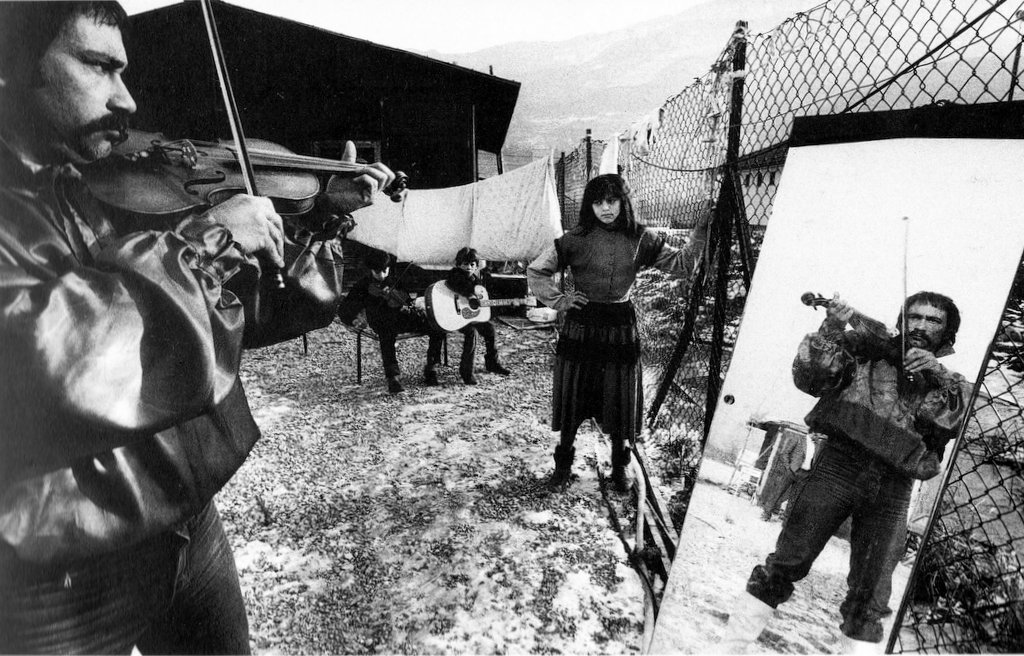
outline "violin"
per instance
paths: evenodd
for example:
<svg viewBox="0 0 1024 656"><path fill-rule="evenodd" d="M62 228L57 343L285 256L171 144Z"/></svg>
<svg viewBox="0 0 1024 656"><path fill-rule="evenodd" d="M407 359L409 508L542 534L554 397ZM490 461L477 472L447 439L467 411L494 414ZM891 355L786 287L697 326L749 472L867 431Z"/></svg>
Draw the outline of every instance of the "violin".
<svg viewBox="0 0 1024 656"><path fill-rule="evenodd" d="M125 141L118 145L109 157L83 168L83 179L93 194L102 202L119 210L138 216L174 219L193 212L202 211L246 190L237 149L228 144L184 139L168 140L161 134L130 130ZM278 214L285 218L300 216L312 210L322 190L319 174L354 176L364 167L360 164L297 155L282 146L264 140L247 139L248 152L260 194L271 199ZM382 191L395 202L401 202L408 184L408 176L399 171L390 185Z"/></svg>
<svg viewBox="0 0 1024 656"><path fill-rule="evenodd" d="M271 198L276 212L284 218L303 214L313 208L321 190L318 173L356 176L363 167L350 163L295 155L283 147L264 141L246 140L232 89L213 10L213 0L199 1L232 137L232 145L184 140L167 142L160 136L150 138L144 148L129 134L121 145L119 155L106 158L82 173L85 182L97 199L133 218L146 216L170 219L215 205L240 192ZM265 263L263 272L277 290L286 288L281 271L274 264ZM394 201L399 201L409 178L399 172L387 191Z"/></svg>
<svg viewBox="0 0 1024 656"><path fill-rule="evenodd" d="M853 314L849 320L850 325L882 341L889 341L896 335L883 322L863 314L852 307ZM832 300L810 292L805 292L801 297L801 303L815 309L819 307L827 308Z"/></svg>
<svg viewBox="0 0 1024 656"><path fill-rule="evenodd" d="M857 334L867 337L864 344L859 346L859 350L866 354L872 354L883 358L895 366L902 372L905 348L896 338L898 333L890 329L882 322L851 308L853 313L848 322L856 330ZM801 303L813 308L827 307L832 300L810 292L801 295ZM908 373L904 375L909 382L915 382L915 377L913 373Z"/></svg>
<svg viewBox="0 0 1024 656"><path fill-rule="evenodd" d="M407 306L411 303L412 299L410 294L402 290L389 285L385 285L383 281L373 279L369 281L368 288L369 294L375 297L384 299L390 308L396 309L400 309Z"/></svg>

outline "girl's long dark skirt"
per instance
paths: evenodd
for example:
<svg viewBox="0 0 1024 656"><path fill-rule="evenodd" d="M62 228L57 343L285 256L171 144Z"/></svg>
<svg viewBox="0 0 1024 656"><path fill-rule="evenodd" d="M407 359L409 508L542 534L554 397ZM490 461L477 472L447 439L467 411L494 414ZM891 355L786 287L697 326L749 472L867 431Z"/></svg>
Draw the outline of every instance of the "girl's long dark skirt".
<svg viewBox="0 0 1024 656"><path fill-rule="evenodd" d="M642 384L642 370L639 359L640 345L635 311L632 303L590 303L582 308L568 311L559 335L554 368L552 425L553 430L578 427L586 418L594 418L603 432L631 441L639 431L643 407Z"/></svg>

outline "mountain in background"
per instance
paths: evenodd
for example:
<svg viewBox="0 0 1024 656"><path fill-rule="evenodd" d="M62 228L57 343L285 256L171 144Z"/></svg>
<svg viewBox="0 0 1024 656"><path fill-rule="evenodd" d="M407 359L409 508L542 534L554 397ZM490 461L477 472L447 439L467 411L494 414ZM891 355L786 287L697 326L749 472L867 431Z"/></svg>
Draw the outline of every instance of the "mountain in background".
<svg viewBox="0 0 1024 656"><path fill-rule="evenodd" d="M458 55L429 51L424 55L484 72L493 67L493 74L521 82L522 86L503 152L509 168L543 155L549 149L570 151L591 128L596 139L603 139L622 131L707 72L729 42L737 20L747 20L751 34L769 31L788 18L817 4L817 0L712 0L676 15L663 17L602 34L590 34L559 42L516 42Z"/></svg>

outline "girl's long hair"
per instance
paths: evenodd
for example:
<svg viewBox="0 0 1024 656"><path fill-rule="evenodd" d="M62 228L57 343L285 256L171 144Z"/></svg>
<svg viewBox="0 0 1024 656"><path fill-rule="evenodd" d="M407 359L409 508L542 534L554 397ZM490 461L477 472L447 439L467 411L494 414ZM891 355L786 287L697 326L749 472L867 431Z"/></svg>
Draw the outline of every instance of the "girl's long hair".
<svg viewBox="0 0 1024 656"><path fill-rule="evenodd" d="M643 230L644 226L636 220L630 199L628 186L621 176L614 174L605 174L596 177L589 181L585 189L581 203L578 227L582 232L588 232L600 223L593 210L593 203L608 199L616 199L620 201L621 205L620 213L613 225L613 229L620 230L632 237L638 236Z"/></svg>

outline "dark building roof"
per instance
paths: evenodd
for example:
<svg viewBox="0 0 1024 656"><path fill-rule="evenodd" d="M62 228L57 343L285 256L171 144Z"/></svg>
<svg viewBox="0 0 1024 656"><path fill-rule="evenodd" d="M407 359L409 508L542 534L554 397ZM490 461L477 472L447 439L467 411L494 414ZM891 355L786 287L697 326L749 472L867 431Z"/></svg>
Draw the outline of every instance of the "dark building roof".
<svg viewBox="0 0 1024 656"><path fill-rule="evenodd" d="M474 148L500 154L519 92L520 83L437 60L218 1L213 4L225 57L246 136L271 140L303 154L316 144L348 139L380 142L382 161L411 173L413 187L445 186L475 181L476 162ZM141 105L134 124L143 129L160 131L169 137L206 138L230 137L199 3L188 1L131 16L128 38L131 63L124 77Z"/></svg>

